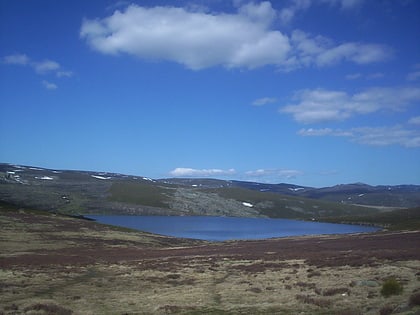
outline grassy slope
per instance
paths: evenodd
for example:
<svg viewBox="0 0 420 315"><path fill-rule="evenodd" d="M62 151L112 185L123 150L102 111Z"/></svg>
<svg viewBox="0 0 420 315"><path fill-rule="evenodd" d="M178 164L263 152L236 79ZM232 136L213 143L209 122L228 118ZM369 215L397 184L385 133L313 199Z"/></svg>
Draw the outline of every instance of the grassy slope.
<svg viewBox="0 0 420 315"><path fill-rule="evenodd" d="M223 197L246 201L253 204L258 208L259 203L263 205L260 209L261 213L270 217L277 218L313 218L313 217L321 219L325 217L336 216L340 216L348 214L362 215L368 213L376 213L377 210L369 208L311 199L277 194L278 193L262 192L240 188L224 188L226 189L213 190ZM264 207L267 201L272 202L271 206Z"/></svg>
<svg viewBox="0 0 420 315"><path fill-rule="evenodd" d="M263 192L242 188L230 187L206 189L202 188L188 188L184 187L180 188L175 185L165 185L148 182L128 181L123 181L119 182L114 182L110 188L108 200L139 205L164 208L171 208L173 215L180 211L180 214L185 214L184 208L188 208L191 215L199 215L203 214L203 208L213 208L216 202L221 209L211 214L223 213L225 215L229 215L233 201L237 202L237 208L243 207L242 202L247 202L253 205L256 213L265 216L276 218L289 218L308 219L314 217L320 219L325 217L346 215L351 214L358 215L375 213L379 211L374 209L363 207L290 196L267 192ZM176 194L176 203L173 202ZM196 199L195 201L193 195L197 195ZM243 212L247 211L244 207Z"/></svg>
<svg viewBox="0 0 420 315"><path fill-rule="evenodd" d="M387 194L382 192L380 193L371 192L373 193L365 194L362 196L355 194L349 200L347 194L335 194L331 195L327 194L321 196L323 200L328 200L332 202L339 202L343 200L347 203L351 203L358 204L383 206L396 207L411 207L414 205L420 205L420 194L417 192L407 192L403 194L399 193L392 192Z"/></svg>
<svg viewBox="0 0 420 315"><path fill-rule="evenodd" d="M373 225L380 226L384 227L389 230L420 230L420 206L415 208L394 210L387 212L381 212L373 214L369 214L361 216L354 215L350 215L325 219L328 221L341 222L345 223Z"/></svg>
<svg viewBox="0 0 420 315"><path fill-rule="evenodd" d="M0 221L4 238L0 238L1 243L10 235L15 235L2 244L0 253L0 257L5 256L14 252L20 252L20 248L25 249L29 244L22 243L20 235L26 235L26 239L40 248L46 248L48 244L54 243L54 248L61 248L63 249L83 246L85 244L94 243L98 240L106 240L124 243L124 245L134 245L139 247L158 248L175 245L182 246L198 244L202 244L206 242L193 240L163 236L122 227L101 224L94 221L75 216L52 213L51 212L13 205L0 201ZM46 241L49 239L55 239L53 242ZM26 223L19 223L21 221Z"/></svg>
<svg viewBox="0 0 420 315"><path fill-rule="evenodd" d="M113 183L109 191L109 201L115 201L136 204L154 207L168 208L168 202L170 201L170 197L173 193L173 189L160 185L155 185L148 182L128 181L122 181Z"/></svg>
<svg viewBox="0 0 420 315"><path fill-rule="evenodd" d="M325 217L347 215L347 214L360 215L366 213L374 213L378 210L331 202L258 191L242 188L227 187L210 189L181 187L142 180L135 180L127 179L123 180L107 181L96 180L84 174L66 174L60 174L61 182L50 181L36 182L26 185L12 183L0 182L0 190L6 201L19 205L45 210L71 214L83 213L124 214L145 214L140 210L132 212L127 212L127 208L136 209L147 207L154 207L146 214L158 214L165 213L173 215L215 215L238 216L256 216L261 215L276 218L286 218L309 219L314 217L320 219ZM242 202L247 202L254 205L253 209L245 207Z"/></svg>

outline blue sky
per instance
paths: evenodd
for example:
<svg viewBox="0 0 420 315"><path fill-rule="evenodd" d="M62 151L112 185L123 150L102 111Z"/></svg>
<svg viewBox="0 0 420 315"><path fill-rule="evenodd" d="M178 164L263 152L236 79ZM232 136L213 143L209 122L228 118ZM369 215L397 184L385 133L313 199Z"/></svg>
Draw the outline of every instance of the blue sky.
<svg viewBox="0 0 420 315"><path fill-rule="evenodd" d="M208 177L278 183L285 182L316 187L355 182L374 184L420 184L420 18L420 1L361 0L209 1L109 1L1 0L0 6L0 161L59 169L73 169L115 172L159 178L168 177Z"/></svg>

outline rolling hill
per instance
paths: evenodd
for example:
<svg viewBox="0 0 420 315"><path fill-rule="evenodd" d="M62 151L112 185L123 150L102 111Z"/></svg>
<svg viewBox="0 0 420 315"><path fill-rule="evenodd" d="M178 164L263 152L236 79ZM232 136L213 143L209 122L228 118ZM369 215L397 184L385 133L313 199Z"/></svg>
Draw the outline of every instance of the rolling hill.
<svg viewBox="0 0 420 315"><path fill-rule="evenodd" d="M112 173L66 170L54 170L29 166L7 164L3 163L0 167L0 201L22 206L68 214L121 214L144 215L206 215L287 218L321 220L332 218L355 216L373 216L385 211L379 207L406 208L420 206L420 186L411 185L393 186L372 186L361 184L338 185L333 187L319 188L306 187L288 184L269 184L211 179L187 179L173 178L156 180L144 177Z"/></svg>

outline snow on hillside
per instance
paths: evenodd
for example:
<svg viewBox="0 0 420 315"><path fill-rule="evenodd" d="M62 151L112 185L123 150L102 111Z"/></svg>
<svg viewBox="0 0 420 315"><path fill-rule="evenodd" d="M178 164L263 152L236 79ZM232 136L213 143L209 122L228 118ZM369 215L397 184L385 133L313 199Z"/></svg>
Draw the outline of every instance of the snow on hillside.
<svg viewBox="0 0 420 315"><path fill-rule="evenodd" d="M107 177L96 175L91 175L91 177L102 180L107 180L111 179L111 177Z"/></svg>

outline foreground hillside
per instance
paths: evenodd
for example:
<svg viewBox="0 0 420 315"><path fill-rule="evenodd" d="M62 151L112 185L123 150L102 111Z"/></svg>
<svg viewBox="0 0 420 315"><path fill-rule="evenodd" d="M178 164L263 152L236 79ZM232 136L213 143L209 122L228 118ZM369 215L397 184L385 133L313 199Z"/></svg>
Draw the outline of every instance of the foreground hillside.
<svg viewBox="0 0 420 315"><path fill-rule="evenodd" d="M400 186L383 188L357 184L318 189L285 184L275 185L206 179L173 179L155 180L147 178L110 173L52 170L34 167L5 164L0 164L0 200L37 209L70 214L124 214L147 215L212 215L257 217L262 216L273 217L323 220L332 217L374 215L384 210L374 206L418 206L420 202L420 186ZM359 203L363 200L371 206L351 204L350 200Z"/></svg>
<svg viewBox="0 0 420 315"><path fill-rule="evenodd" d="M0 314L191 314L352 314L417 314L420 310L420 270L419 231L335 236L305 237L251 241L230 242L213 244L199 241L185 240L114 228L84 220L0 204ZM388 296L381 294L382 286L391 279L404 289Z"/></svg>

